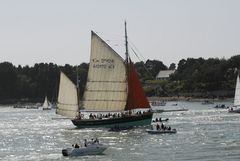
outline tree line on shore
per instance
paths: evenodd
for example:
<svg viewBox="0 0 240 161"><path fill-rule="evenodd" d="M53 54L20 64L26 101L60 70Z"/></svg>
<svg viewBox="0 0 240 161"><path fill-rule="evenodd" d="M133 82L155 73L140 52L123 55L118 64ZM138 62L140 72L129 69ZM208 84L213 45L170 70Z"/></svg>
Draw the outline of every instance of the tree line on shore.
<svg viewBox="0 0 240 161"><path fill-rule="evenodd" d="M154 80L160 70L175 69L176 65L173 63L168 67L158 60L148 60L145 62L140 62L134 63L147 96L180 96L186 93L199 93L208 95L213 91L234 91L237 73L240 66L240 54L227 59L223 58L211 58L207 59L199 58L193 58L183 59L178 62L176 72L170 76L169 80ZM80 96L83 95L84 90L87 79L88 69L88 63L83 63L77 66L73 66L68 64L61 66L51 63L36 63L33 67L19 65L15 66L9 62L2 62L0 65L0 102L5 102L3 101L26 99L26 101L43 101L46 94L51 101L56 101L57 97L60 71L63 71L75 84L77 77L77 72L78 72L80 91ZM227 96L230 94L222 94ZM229 95L232 96L233 92Z"/></svg>

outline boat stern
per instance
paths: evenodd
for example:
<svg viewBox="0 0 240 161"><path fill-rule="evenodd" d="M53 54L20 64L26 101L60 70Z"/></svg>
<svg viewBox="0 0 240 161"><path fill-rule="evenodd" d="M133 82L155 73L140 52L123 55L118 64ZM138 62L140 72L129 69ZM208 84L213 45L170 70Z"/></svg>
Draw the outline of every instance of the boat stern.
<svg viewBox="0 0 240 161"><path fill-rule="evenodd" d="M63 156L70 156L71 152L72 152L72 148L65 148L67 149L62 149L62 152Z"/></svg>

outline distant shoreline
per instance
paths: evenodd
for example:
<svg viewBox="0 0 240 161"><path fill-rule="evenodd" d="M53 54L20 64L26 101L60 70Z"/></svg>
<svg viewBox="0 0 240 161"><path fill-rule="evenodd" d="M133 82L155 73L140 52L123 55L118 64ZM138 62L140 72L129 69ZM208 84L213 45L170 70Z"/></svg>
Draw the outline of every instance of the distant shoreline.
<svg viewBox="0 0 240 161"><path fill-rule="evenodd" d="M221 98L208 98L192 97L187 97L179 96L181 97L174 96L172 97L148 97L149 102L158 100L161 101L182 101L197 102L202 102L206 100L213 101L213 102L218 101L231 101L233 100L232 96L231 98L226 97L224 98L219 99Z"/></svg>
<svg viewBox="0 0 240 161"><path fill-rule="evenodd" d="M198 102L202 102L206 100L213 101L213 102L224 101L233 101L233 97L215 98L214 99L212 98L193 97L189 97L179 96L180 97L174 96L170 96L172 97L148 97L149 102L156 101L181 101ZM44 101L41 99L6 99L4 100L0 100L0 105L6 105L11 104L9 105L22 104L32 104L41 103Z"/></svg>

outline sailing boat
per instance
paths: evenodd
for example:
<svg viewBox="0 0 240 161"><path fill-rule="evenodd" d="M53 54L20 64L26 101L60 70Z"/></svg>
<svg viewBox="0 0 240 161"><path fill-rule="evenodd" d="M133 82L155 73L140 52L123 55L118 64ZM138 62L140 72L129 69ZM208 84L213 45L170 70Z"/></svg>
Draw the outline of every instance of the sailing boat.
<svg viewBox="0 0 240 161"><path fill-rule="evenodd" d="M52 106L50 102L48 100L46 95L45 98L43 105L42 106L43 111L44 110L51 110Z"/></svg>
<svg viewBox="0 0 240 161"><path fill-rule="evenodd" d="M60 115L62 115L68 118L75 118L78 114L79 109L78 96L77 87L61 70L60 75L60 81L59 86L58 99L56 113Z"/></svg>
<svg viewBox="0 0 240 161"><path fill-rule="evenodd" d="M79 106L77 95L77 90L76 86L72 87L72 93L74 93L74 102L72 102L72 107L68 105L64 107L60 105L62 109L60 110L71 112L72 116L76 114L74 119L72 119L73 124L79 128L94 127L114 127L123 128L135 126L150 125L153 113L150 110L150 106L144 92L133 64L128 54L128 48L126 22L125 23L126 54L126 61L120 56L103 40L95 33L92 30L91 45L91 52L88 76L85 90L83 98L81 102L81 106ZM60 84L60 87L65 86ZM61 77L60 82L61 84Z"/></svg>
<svg viewBox="0 0 240 161"><path fill-rule="evenodd" d="M236 85L235 92L234 101L233 108L232 106L229 110L229 112L234 113L240 113L240 86L239 75L237 75Z"/></svg>

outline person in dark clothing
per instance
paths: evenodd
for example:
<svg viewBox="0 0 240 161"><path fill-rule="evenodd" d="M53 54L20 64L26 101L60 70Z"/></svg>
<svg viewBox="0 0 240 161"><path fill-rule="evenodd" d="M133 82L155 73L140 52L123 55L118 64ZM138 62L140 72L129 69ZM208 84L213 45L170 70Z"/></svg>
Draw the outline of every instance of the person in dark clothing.
<svg viewBox="0 0 240 161"><path fill-rule="evenodd" d="M75 148L79 148L79 146L76 142L75 147Z"/></svg>
<svg viewBox="0 0 240 161"><path fill-rule="evenodd" d="M161 125L161 129L164 129L164 125L162 123Z"/></svg>
<svg viewBox="0 0 240 161"><path fill-rule="evenodd" d="M84 146L87 147L87 141L88 140L84 139Z"/></svg>

